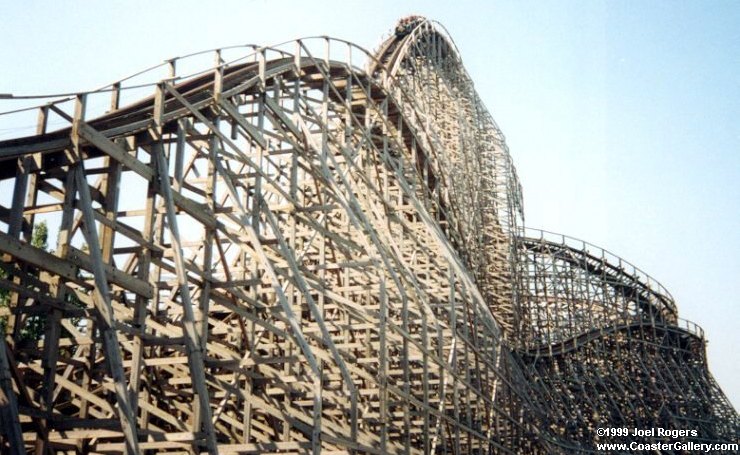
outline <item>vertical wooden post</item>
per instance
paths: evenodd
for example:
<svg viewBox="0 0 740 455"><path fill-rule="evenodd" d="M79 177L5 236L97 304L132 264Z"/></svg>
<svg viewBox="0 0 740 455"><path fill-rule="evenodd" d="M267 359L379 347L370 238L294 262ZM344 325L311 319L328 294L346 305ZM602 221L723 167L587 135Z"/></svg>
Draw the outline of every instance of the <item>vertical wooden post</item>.
<svg viewBox="0 0 740 455"><path fill-rule="evenodd" d="M139 450L135 416L133 416L129 401L130 397L122 365L122 360L115 325L115 320L110 298L110 292L106 277L101 249L96 230L91 198L83 163L79 162L73 172L78 193L80 197L80 208L83 220L83 232L87 241L93 263L95 286L93 294L93 299L99 314L99 325L105 351L108 368L113 379L118 408L119 417L125 438L126 452L131 455L138 454ZM75 114L71 137L75 155L78 159L82 159L82 154L79 131L83 123L85 108L85 95L79 95L75 107Z"/></svg>
<svg viewBox="0 0 740 455"><path fill-rule="evenodd" d="M110 111L114 111L118 109L120 103L121 85L120 81L116 83L111 86L111 94Z"/></svg>
<svg viewBox="0 0 740 455"><path fill-rule="evenodd" d="M159 186L165 205L167 221L170 232L176 270L178 290L183 310L183 327L187 343L188 361L195 397L198 403L201 424L208 452L213 455L218 453L205 377L204 353L201 347L199 332L196 326L195 315L190 295L189 285L184 260L177 218L172 193L167 163L165 159L162 141L165 87L166 82L158 85L155 97L154 134L157 139L152 148L152 153L156 160Z"/></svg>
<svg viewBox="0 0 740 455"><path fill-rule="evenodd" d="M25 453L23 438L20 422L17 399L13 386L7 354L8 347L4 336L0 343L0 436L4 435L4 438L0 438L0 444L5 438L9 445L10 455L24 455Z"/></svg>
<svg viewBox="0 0 740 455"><path fill-rule="evenodd" d="M149 300L145 297L137 294L135 298L135 304L133 322L134 327L137 332L133 340L130 376L132 414L136 417L139 415L139 404L141 389L143 383L144 349L144 342L142 338L146 332L146 322ZM147 244L151 244L154 239L154 232L156 201L156 181L150 181L147 185L147 190L144 211L144 225L142 231L142 237ZM142 280L156 285L156 278L150 275L152 256L150 247L146 245L141 248L138 256L137 277ZM145 431L148 426L148 419L145 410L139 420L139 426ZM156 169L155 159L151 156L149 164L150 169ZM135 148L137 144L131 143L131 148Z"/></svg>

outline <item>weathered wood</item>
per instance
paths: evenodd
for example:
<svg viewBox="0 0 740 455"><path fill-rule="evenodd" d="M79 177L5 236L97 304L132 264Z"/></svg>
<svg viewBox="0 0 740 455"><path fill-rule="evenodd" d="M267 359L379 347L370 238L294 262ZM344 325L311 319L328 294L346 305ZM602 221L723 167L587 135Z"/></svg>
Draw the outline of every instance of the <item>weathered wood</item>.
<svg viewBox="0 0 740 455"><path fill-rule="evenodd" d="M20 423L17 398L13 386L7 354L8 349L6 341L4 339L0 341L0 425L1 433L7 440L10 446L10 453L17 455L21 455L25 453L23 442L23 434Z"/></svg>
<svg viewBox="0 0 740 455"><path fill-rule="evenodd" d="M157 166L159 189L163 197L169 228L172 234L172 248L177 276L178 293L180 297L183 311L183 327L186 337L190 372L193 382L193 387L199 405L195 410L199 415L194 419L199 425L198 431L204 431L208 452L213 455L217 454L216 437L211 418L210 402L206 384L202 345L200 339L200 333L197 328L183 256L177 219L175 211L175 204L170 186L168 170L161 143L156 143L153 149L153 157ZM160 86L157 90L155 98L155 112L154 123L155 135L161 137L162 131L161 119L164 113L164 88Z"/></svg>
<svg viewBox="0 0 740 455"><path fill-rule="evenodd" d="M115 327L115 318L110 300L110 294L99 241L95 227L95 222L89 188L84 169L84 163L79 163L73 170L76 187L80 200L80 206L83 222L83 232L89 246L95 285L93 289L93 300L100 316L100 329L103 340L103 345L106 355L106 362L114 383L119 416L125 439L126 454L135 454L139 452L136 430L136 420L131 411L125 377L122 366L121 354ZM85 105L84 97L78 97L75 109L75 121L72 131L72 142L77 156L81 158L78 130L80 123L84 117Z"/></svg>
<svg viewBox="0 0 740 455"><path fill-rule="evenodd" d="M40 108L36 137L0 142L0 179L9 192L0 204L0 288L9 292L11 305L0 309L0 318L7 318L12 366L0 372L3 393L18 391L11 432L22 452L135 453L162 451L181 453L561 453L592 448L594 430L611 414L637 426L648 422L670 428L694 425L707 440L729 440L739 419L706 371L701 331L678 327L673 299L657 283L621 260L585 244L522 236L521 190L502 135L481 103L449 37L435 23L411 17L358 69L362 50L347 42L323 38L300 40L277 49L261 48L229 65L224 50L215 51L214 67L187 80L167 79L155 84L153 96L130 104L126 81L111 85L110 113L98 119L85 118L85 94L79 96L72 116L58 102ZM48 253L30 244L34 228L41 218L60 234ZM72 128L47 133L48 115L60 115ZM174 78L177 58L167 62ZM641 373L625 376L622 365ZM12 446L0 440L0 452Z"/></svg>
<svg viewBox="0 0 740 455"><path fill-rule="evenodd" d="M61 259L55 255L33 247L0 232L0 252L12 255L17 260L22 261L70 281L82 284L86 283L79 275L80 269L91 271L95 268L90 255L71 247L67 260ZM148 298L152 297L153 293L150 285L123 272L109 265L102 265L111 282L127 290Z"/></svg>

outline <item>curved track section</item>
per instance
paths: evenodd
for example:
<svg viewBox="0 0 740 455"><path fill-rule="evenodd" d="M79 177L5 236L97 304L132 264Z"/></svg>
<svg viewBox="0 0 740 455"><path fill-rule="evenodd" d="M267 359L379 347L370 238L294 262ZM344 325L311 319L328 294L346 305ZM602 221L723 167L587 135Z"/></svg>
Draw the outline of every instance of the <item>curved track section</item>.
<svg viewBox="0 0 740 455"><path fill-rule="evenodd" d="M383 43L377 53L378 64L369 68L373 73L381 63L397 80L399 85L415 99L421 115L415 117L427 131L427 136L435 148L438 172L436 178L443 182L446 199L452 219L440 220L449 226L449 238L475 278L483 294L507 336L511 336L517 323L512 270L514 255L512 238L523 225L521 188L502 133L477 95L472 80L465 70L455 44L440 24L421 18L413 17L399 23L393 36Z"/></svg>
<svg viewBox="0 0 740 455"><path fill-rule="evenodd" d="M534 406L545 418L539 422L552 446L549 450L569 453L594 452L598 443L641 441L645 443L662 442L656 434L642 438L609 438L598 434L598 428L659 428L695 431L694 444L737 441L740 419L707 369L704 334L695 324L678 319L674 300L659 283L627 262L595 246L567 237L541 231L527 230L528 236L516 238L519 254L517 262L521 320L514 357L526 376ZM672 447L661 452L681 453L679 449Z"/></svg>
<svg viewBox="0 0 740 455"><path fill-rule="evenodd" d="M521 391L510 384L500 329L439 220L452 220L446 181L430 187L432 152L414 120L415 104L388 76L384 85L344 62L332 60L301 40L290 58L268 59L259 54L254 63L218 67L212 72L175 85L165 80L155 86L153 96L90 121L85 118L86 96L79 96L70 129L0 143L5 181L13 183L0 241L5 256L3 286L12 291L6 315L8 356L2 378L9 395L21 391L5 416L11 448L94 453L195 450L213 453L350 451L367 453L456 451L469 453L512 450L501 435L525 432L526 424L513 418L508 405ZM30 244L31 232L44 221L59 237L50 253ZM321 39L317 44L349 47L344 43ZM39 325L43 334L29 333Z"/></svg>
<svg viewBox="0 0 740 455"><path fill-rule="evenodd" d="M517 237L517 243L520 255L517 262L520 290L521 324L517 332L523 347L554 344L600 327L646 321L655 324L676 323L677 311L672 297L658 282L627 262L599 248L581 241L540 231L527 230L532 234L540 233L539 237Z"/></svg>
<svg viewBox="0 0 740 455"><path fill-rule="evenodd" d="M523 235L521 189L502 134L479 99L452 40L438 23L409 17L374 55L348 42L321 37L261 48L228 64L217 49L214 67L185 78L173 73L155 83L126 85L129 80L38 107L37 135L0 142L0 320L5 336L0 346L0 447L7 453L381 453L594 453L596 426L653 425L700 429L701 440L735 442L739 420L706 369L703 337L677 327L677 310L669 293L641 273L589 248ZM99 96L110 96L108 112L93 113ZM66 124L54 131L52 118Z"/></svg>
<svg viewBox="0 0 740 455"><path fill-rule="evenodd" d="M646 444L669 441L656 434L643 437L610 438L598 433L598 428L645 428L680 429L695 433L695 437L683 439L696 443L730 443L738 440L738 415L706 368L705 340L690 332L671 325L643 322L601 328L548 347L515 353L530 383L538 385L532 391L531 398L547 417L541 423L553 452L576 453L595 453L598 443L621 442L641 442ZM664 448L661 453L684 453L679 447ZM719 453L734 453L729 448ZM625 449L615 453L632 453Z"/></svg>

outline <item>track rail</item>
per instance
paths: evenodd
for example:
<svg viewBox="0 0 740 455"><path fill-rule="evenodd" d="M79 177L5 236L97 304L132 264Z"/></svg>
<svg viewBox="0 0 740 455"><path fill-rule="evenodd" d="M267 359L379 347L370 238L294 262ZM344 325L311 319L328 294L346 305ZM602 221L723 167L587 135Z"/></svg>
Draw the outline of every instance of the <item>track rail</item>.
<svg viewBox="0 0 740 455"><path fill-rule="evenodd" d="M654 321L647 320L625 324L617 324L605 327L599 327L570 338L551 345L528 349L520 353L530 357L557 356L569 353L577 350L581 348L586 344L596 340L611 337L615 334L620 333L629 336L633 332L640 332L646 330L651 330L657 332L669 332L676 335L692 338L702 346L704 342L704 337L703 330L690 321L681 320L683 327L678 325L660 324L655 324Z"/></svg>

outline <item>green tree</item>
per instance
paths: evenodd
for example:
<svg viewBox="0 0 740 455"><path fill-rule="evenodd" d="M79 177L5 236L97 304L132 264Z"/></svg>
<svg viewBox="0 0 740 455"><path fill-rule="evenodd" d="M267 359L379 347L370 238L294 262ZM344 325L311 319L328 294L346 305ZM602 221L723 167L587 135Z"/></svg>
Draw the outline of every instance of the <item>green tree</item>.
<svg viewBox="0 0 740 455"><path fill-rule="evenodd" d="M36 225L33 232L32 237L31 243L33 247L39 248L45 251L48 249L48 227L46 221L42 221Z"/></svg>
<svg viewBox="0 0 740 455"><path fill-rule="evenodd" d="M26 319L26 323L21 332L21 338L28 340L38 340L43 336L45 323L45 316L41 315L39 316L32 316ZM32 234L31 245L45 251L48 249L48 227L46 221L42 221L35 226ZM8 308L10 301L10 291L4 288L0 288L0 307ZM0 317L0 334L5 334L7 326L7 315ZM7 278L8 275L5 269L0 269L0 278Z"/></svg>

